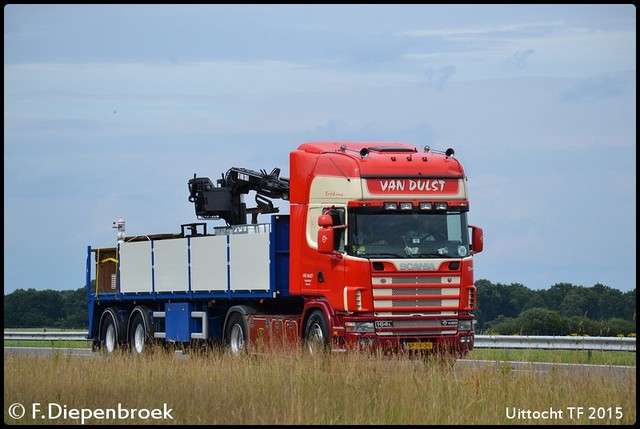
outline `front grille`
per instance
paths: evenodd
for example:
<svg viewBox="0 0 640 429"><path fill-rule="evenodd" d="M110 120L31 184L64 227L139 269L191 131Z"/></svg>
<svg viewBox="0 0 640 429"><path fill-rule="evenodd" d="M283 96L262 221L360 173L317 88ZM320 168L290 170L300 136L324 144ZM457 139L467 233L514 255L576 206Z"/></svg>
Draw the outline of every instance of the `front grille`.
<svg viewBox="0 0 640 429"><path fill-rule="evenodd" d="M391 284L443 284L443 278L439 276L407 276L405 277L391 277Z"/></svg>
<svg viewBox="0 0 640 429"><path fill-rule="evenodd" d="M435 284L444 284L459 285L460 281L460 277L454 276L391 276L387 277L373 277L372 280L374 286L379 285L383 285L422 284L428 285Z"/></svg>
<svg viewBox="0 0 640 429"><path fill-rule="evenodd" d="M393 327L376 328L376 333L381 336L417 336L440 335L455 335L457 331L457 325L444 324L443 321L457 321L460 302L460 277L434 276L397 275L385 277L372 277L374 312L377 320L393 321Z"/></svg>
<svg viewBox="0 0 640 429"><path fill-rule="evenodd" d="M380 336L414 336L437 335L454 335L456 332L456 326L444 326L442 322L442 318L436 319L408 319L403 320L385 319L393 322L393 327L381 328L376 328L376 333ZM450 320L455 319L452 317L448 317L444 320Z"/></svg>
<svg viewBox="0 0 640 429"><path fill-rule="evenodd" d="M402 308L413 307L438 307L442 306L442 300L435 300L417 299L415 300L394 300L386 301L387 307L391 307L395 308L398 307Z"/></svg>
<svg viewBox="0 0 640 429"><path fill-rule="evenodd" d="M443 288L435 288L431 289L423 288L395 288L393 289L389 289L391 296L402 296L425 295L443 295ZM376 292L374 289L374 296Z"/></svg>

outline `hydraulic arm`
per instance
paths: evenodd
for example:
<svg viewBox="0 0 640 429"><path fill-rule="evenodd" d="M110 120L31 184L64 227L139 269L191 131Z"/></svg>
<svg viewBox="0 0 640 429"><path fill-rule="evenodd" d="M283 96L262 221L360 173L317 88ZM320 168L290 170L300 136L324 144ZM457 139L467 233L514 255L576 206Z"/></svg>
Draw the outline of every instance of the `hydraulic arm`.
<svg viewBox="0 0 640 429"><path fill-rule="evenodd" d="M248 213L252 214L252 223L257 223L257 216L261 213L276 213L280 210L272 204L271 198L289 200L289 179L280 177L280 168L274 168L269 174L264 170L257 172L252 170L233 167L222 178L217 180L218 186L214 186L211 180L206 177L197 177L194 173L194 178L189 180L188 185L190 193L188 200L194 204L197 217L203 219L222 218L230 225L237 225L246 224L246 217ZM247 209L244 199L244 195L252 191L256 192L255 200L256 207Z"/></svg>

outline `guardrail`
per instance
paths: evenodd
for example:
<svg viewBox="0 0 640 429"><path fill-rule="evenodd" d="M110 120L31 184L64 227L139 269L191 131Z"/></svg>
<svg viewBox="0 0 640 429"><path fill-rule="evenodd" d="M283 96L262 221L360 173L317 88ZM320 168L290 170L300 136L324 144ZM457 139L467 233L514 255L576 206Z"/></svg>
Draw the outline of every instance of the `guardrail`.
<svg viewBox="0 0 640 429"><path fill-rule="evenodd" d="M36 341L40 340L45 341L68 341L87 340L88 331L78 332L63 331L59 332L49 331L33 331L28 332L8 331L4 331L4 340L25 340Z"/></svg>
<svg viewBox="0 0 640 429"><path fill-rule="evenodd" d="M494 336L476 335L474 347L479 348L514 349L545 349L568 350L603 351L619 351L636 352L636 338L608 337L557 336Z"/></svg>
<svg viewBox="0 0 640 429"><path fill-rule="evenodd" d="M474 347L479 348L510 349L544 349L598 351L617 351L636 352L636 338L608 337L555 336L510 336L476 335ZM87 340L87 332L28 332L4 331L4 340L76 341Z"/></svg>

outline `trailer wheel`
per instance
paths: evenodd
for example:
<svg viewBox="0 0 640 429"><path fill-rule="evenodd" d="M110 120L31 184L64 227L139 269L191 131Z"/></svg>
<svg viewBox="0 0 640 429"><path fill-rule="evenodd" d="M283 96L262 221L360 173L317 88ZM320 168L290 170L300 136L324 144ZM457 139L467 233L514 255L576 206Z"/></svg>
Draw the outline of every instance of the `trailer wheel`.
<svg viewBox="0 0 640 429"><path fill-rule="evenodd" d="M118 335L119 329L118 324L111 311L106 310L104 317L104 321L100 338L105 351L109 354L114 353L119 347L119 340Z"/></svg>
<svg viewBox="0 0 640 429"><path fill-rule="evenodd" d="M236 357L248 353L248 332L244 318L240 313L234 312L229 318L226 329L225 340L231 354Z"/></svg>
<svg viewBox="0 0 640 429"><path fill-rule="evenodd" d="M305 345L307 350L310 355L320 355L326 353L329 348L329 343L328 324L322 311L318 310L314 310L311 314L307 322L305 330Z"/></svg>
<svg viewBox="0 0 640 429"><path fill-rule="evenodd" d="M131 321L130 342L133 351L137 354L142 354L148 348L149 342L149 334L146 327L143 319L140 313L136 313Z"/></svg>

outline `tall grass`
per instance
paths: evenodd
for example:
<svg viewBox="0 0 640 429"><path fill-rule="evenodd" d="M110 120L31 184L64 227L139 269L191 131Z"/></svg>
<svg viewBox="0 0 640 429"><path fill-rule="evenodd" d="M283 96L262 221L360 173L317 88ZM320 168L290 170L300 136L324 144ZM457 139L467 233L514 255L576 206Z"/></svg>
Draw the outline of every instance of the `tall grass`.
<svg viewBox="0 0 640 429"><path fill-rule="evenodd" d="M533 362L563 363L584 364L608 365L627 366L636 366L636 352L610 351L562 350L524 349L485 349L475 348L468 354L467 359L482 360L516 361Z"/></svg>
<svg viewBox="0 0 640 429"><path fill-rule="evenodd" d="M547 372L523 371L513 372L498 365L488 365L475 368L459 367L432 360L414 360L353 354L313 358L301 353L255 355L233 358L223 353L192 354L186 357L158 352L145 356L128 355L100 356L92 359L71 357L61 353L54 357L26 357L5 354L4 369L5 423L74 424L78 419L52 420L32 412L34 403L44 411L50 402L67 409L115 409L119 407L129 409L171 409L169 420L135 419L87 419L86 424L253 424L512 424L633 424L636 420L636 387L635 372L626 376L597 372L554 370ZM591 421L588 414L569 418L567 407L589 407L612 408L613 413ZM526 413L515 419L508 418L507 410L564 411L561 418L528 418ZM26 415L18 420L8 414L9 405L19 403L26 407ZM620 407L623 416L616 418L615 407Z"/></svg>

